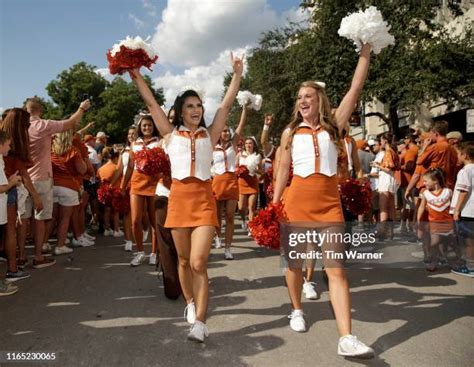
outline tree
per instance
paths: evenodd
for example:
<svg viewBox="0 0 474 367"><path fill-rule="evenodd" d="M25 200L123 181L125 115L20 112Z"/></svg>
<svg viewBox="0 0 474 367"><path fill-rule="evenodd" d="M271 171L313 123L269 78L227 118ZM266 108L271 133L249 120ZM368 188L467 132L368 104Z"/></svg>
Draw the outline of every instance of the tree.
<svg viewBox="0 0 474 367"><path fill-rule="evenodd" d="M125 141L127 129L134 123L134 116L141 110L145 110L146 106L133 83L125 81L125 80L117 76L99 96L101 108L95 113L96 129L106 131L111 138L111 140L116 142ZM147 76L144 77L153 92L157 101L160 105L164 103L164 99L163 92L161 88L157 90L153 89L151 79Z"/></svg>
<svg viewBox="0 0 474 367"><path fill-rule="evenodd" d="M95 71L97 67L80 62L61 72L56 78L47 85L46 89L52 101L44 101L45 109L44 118L60 119L75 112L82 101L86 97L90 98L93 107L85 114L81 126L91 121L95 121L95 131L105 131L110 137L111 142L124 141L128 127L133 124L135 115L141 110L145 111L146 107L133 84L119 77L116 78L110 83ZM163 89L153 90L151 80L147 75L145 79L154 93L155 97L160 104L164 103Z"/></svg>
<svg viewBox="0 0 474 367"><path fill-rule="evenodd" d="M302 28L295 24L265 33L248 58L248 72L244 80L247 88L253 92L263 94L263 111L276 113L276 129L272 129L271 134L280 134L282 129L290 120L298 85L305 80L317 80L326 82L326 90L331 103L336 107L349 87L357 59L352 42L337 35L342 18L348 14L371 5L376 5L391 26L391 33L395 36L396 44L385 49L373 58L367 83L362 97L366 102L375 98L388 105L389 115L380 115L395 134L398 130L399 122L398 112L430 101L445 100L451 103L455 101L467 102L470 94L472 98L474 74L474 43L471 29L466 27L465 36L452 37L437 18L443 3L436 0L409 1L373 0L347 2L342 0L313 0L302 3L301 7L312 11L308 28ZM453 18L462 14L462 9L454 2L449 2Z"/></svg>

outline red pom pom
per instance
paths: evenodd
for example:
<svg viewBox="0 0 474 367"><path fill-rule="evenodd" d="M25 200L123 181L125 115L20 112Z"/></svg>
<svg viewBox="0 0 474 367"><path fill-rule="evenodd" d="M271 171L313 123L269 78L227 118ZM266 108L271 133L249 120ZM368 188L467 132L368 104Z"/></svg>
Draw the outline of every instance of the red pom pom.
<svg viewBox="0 0 474 367"><path fill-rule="evenodd" d="M274 249L280 249L280 222L288 220L284 211L282 203L276 204L272 203L258 213L258 215L248 223L248 227L252 236L258 245Z"/></svg>
<svg viewBox="0 0 474 367"><path fill-rule="evenodd" d="M154 176L160 174L166 177L171 177L171 171L169 158L165 151L161 148L157 147L149 149L145 147L141 150L134 153L134 157L136 164L136 168L138 172L151 176Z"/></svg>
<svg viewBox="0 0 474 367"><path fill-rule="evenodd" d="M123 196L121 190L117 188L113 190L112 197L112 205L113 209L123 215L124 215L130 212L130 197L128 189Z"/></svg>
<svg viewBox="0 0 474 367"><path fill-rule="evenodd" d="M273 200L274 192L273 183L270 183L266 188L266 194L269 200Z"/></svg>
<svg viewBox="0 0 474 367"><path fill-rule="evenodd" d="M346 180L339 185L339 189L343 205L349 212L355 215L362 215L368 213L371 208L372 200L372 191L370 187L370 183L367 181L360 181L356 179L351 178Z"/></svg>
<svg viewBox="0 0 474 367"><path fill-rule="evenodd" d="M247 167L243 165L241 165L237 168L236 173L237 177L242 178L244 178L248 176L249 175L249 171Z"/></svg>
<svg viewBox="0 0 474 367"><path fill-rule="evenodd" d="M151 66L158 60L158 56L151 58L149 56L143 49L130 49L122 45L119 52L117 52L113 57L110 50L107 53L107 57L109 64L109 70L112 75L117 74L122 74L127 71L131 69L138 68L144 66L151 70Z"/></svg>
<svg viewBox="0 0 474 367"><path fill-rule="evenodd" d="M103 182L97 191L97 195L98 201L104 205L109 206L113 205L112 204L113 193L113 189L109 184L108 182Z"/></svg>

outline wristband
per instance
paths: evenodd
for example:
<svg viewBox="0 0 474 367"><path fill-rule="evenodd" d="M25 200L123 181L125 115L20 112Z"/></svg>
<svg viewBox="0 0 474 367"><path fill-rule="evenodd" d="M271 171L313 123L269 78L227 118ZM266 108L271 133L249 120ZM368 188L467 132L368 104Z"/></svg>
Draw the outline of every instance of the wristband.
<svg viewBox="0 0 474 367"><path fill-rule="evenodd" d="M268 124L264 124L263 130L265 131L269 130L269 125Z"/></svg>
<svg viewBox="0 0 474 367"><path fill-rule="evenodd" d="M83 111L84 112L88 111L87 110L80 106L79 109Z"/></svg>

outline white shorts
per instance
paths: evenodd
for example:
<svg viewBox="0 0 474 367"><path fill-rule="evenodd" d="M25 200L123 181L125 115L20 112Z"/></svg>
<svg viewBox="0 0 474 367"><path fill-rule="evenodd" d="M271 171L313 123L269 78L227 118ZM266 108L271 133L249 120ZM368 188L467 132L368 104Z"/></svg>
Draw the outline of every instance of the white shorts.
<svg viewBox="0 0 474 367"><path fill-rule="evenodd" d="M58 204L62 206L67 206L67 207L80 205L79 204L79 192L65 187L59 186L54 186L53 189L53 202Z"/></svg>
<svg viewBox="0 0 474 367"><path fill-rule="evenodd" d="M377 190L379 193L382 192L389 192L393 194L396 194L398 187L397 183L393 175L389 174L386 173L381 171L379 174L379 177Z"/></svg>
<svg viewBox="0 0 474 367"><path fill-rule="evenodd" d="M39 181L32 181L34 187L38 193L41 199L43 207L43 210L39 212L34 211L34 218L37 220L47 220L52 219L53 205L53 178L48 178L50 179ZM23 216L22 214L22 218L29 218L32 216L33 208L33 201L30 194L26 200L25 205L25 211Z"/></svg>

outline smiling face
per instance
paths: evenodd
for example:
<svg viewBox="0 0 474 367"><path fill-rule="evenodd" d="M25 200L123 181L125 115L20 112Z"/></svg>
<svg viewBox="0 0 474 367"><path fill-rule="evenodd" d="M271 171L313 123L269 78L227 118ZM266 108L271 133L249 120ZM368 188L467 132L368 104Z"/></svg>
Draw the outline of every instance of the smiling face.
<svg viewBox="0 0 474 367"><path fill-rule="evenodd" d="M153 123L151 120L147 119L143 119L140 124L140 130L143 136L143 137L148 138L152 136L154 130Z"/></svg>
<svg viewBox="0 0 474 367"><path fill-rule="evenodd" d="M315 88L309 87L301 87L298 93L297 102L298 110L303 118L303 120L310 123L318 120L319 116L319 109L320 103L319 96Z"/></svg>
<svg viewBox="0 0 474 367"><path fill-rule="evenodd" d="M135 129L130 129L128 130L127 139L130 145L135 139Z"/></svg>
<svg viewBox="0 0 474 367"><path fill-rule="evenodd" d="M254 141L251 139L246 139L245 142L245 151L250 154L254 153L255 152L255 148Z"/></svg>
<svg viewBox="0 0 474 367"><path fill-rule="evenodd" d="M182 112L181 116L183 120L185 126L189 128L194 128L194 129L198 127L202 119L203 115L203 106L201 101L198 97L194 96L190 96L185 99L183 105Z"/></svg>
<svg viewBox="0 0 474 367"><path fill-rule="evenodd" d="M222 131L221 134L220 138L223 143L226 143L230 141L231 139L231 135L230 128L226 125Z"/></svg>

